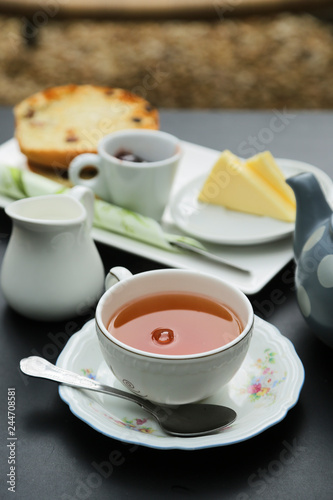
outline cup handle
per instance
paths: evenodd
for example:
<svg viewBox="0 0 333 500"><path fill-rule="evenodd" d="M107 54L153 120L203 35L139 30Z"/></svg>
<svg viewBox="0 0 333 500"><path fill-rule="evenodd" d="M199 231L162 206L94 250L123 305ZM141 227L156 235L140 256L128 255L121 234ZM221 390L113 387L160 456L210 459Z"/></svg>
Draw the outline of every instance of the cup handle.
<svg viewBox="0 0 333 500"><path fill-rule="evenodd" d="M117 283L133 276L132 274L127 268L119 266L118 266L111 268L105 279L105 288L106 290L110 288Z"/></svg>
<svg viewBox="0 0 333 500"><path fill-rule="evenodd" d="M75 185L79 185L84 186L91 189L101 198L107 200L108 196L106 189L106 184L101 166L101 159L98 154L88 153L76 156L70 163L68 173L70 181ZM84 168L89 166L93 166L96 170L96 174L91 178L87 179L81 178L81 173Z"/></svg>

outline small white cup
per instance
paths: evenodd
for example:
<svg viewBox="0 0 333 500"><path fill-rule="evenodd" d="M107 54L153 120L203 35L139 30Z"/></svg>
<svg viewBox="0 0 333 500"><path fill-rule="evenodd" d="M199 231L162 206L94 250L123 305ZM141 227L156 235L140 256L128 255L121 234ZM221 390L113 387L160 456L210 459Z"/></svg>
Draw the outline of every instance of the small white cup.
<svg viewBox="0 0 333 500"><path fill-rule="evenodd" d="M111 286L101 298L97 306L95 319L97 335L103 356L107 364L117 379L134 393L157 403L175 405L194 402L210 396L230 381L240 367L248 350L253 331L254 313L250 302L243 292L218 278L194 271L173 269L150 271L132 275L126 268L116 267L111 270L106 280L106 286ZM165 355L142 351L121 342L108 331L108 326L111 316L127 303L146 294L166 293L171 291L202 294L227 305L235 312L243 325L243 329L239 336L227 344L208 352L185 355ZM202 335L208 335L203 330Z"/></svg>
<svg viewBox="0 0 333 500"><path fill-rule="evenodd" d="M86 186L93 190L97 196L108 202L158 220L162 218L165 207L168 201L173 181L181 154L181 148L179 139L165 132L152 130L123 130L105 136L98 144L98 154L86 154L78 155L71 163L69 167L69 177L72 183ZM122 150L128 151L144 160L143 162L133 162L114 157ZM82 174L84 169L90 166L96 167L96 175L89 179L83 179Z"/></svg>

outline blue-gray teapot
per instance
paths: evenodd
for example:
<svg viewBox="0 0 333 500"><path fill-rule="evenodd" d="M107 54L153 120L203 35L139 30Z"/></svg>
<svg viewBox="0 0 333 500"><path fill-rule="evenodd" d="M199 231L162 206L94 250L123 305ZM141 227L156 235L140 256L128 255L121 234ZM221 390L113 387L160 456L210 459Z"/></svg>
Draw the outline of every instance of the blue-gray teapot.
<svg viewBox="0 0 333 500"><path fill-rule="evenodd" d="M296 218L294 238L294 252L296 264L295 280L298 303L302 314L312 331L327 345L333 348L333 218L332 211L317 179L312 173L305 172L289 178L287 182L294 191L296 199Z"/></svg>

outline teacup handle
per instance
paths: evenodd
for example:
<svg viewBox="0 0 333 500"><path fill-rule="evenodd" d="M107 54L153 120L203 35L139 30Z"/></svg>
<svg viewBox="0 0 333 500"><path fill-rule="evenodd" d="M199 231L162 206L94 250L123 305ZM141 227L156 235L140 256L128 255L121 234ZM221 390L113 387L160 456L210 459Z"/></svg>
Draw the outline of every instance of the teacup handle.
<svg viewBox="0 0 333 500"><path fill-rule="evenodd" d="M94 216L94 194L92 190L86 187L82 186L75 186L69 190L67 194L78 201L83 205L86 210L87 216L87 225L89 231L92 227Z"/></svg>
<svg viewBox="0 0 333 500"><path fill-rule="evenodd" d="M108 193L106 189L106 183L104 177L103 170L101 167L101 159L98 154L88 153L76 156L70 163L68 173L70 181L75 185L81 185L91 189L95 192L96 195L103 199L108 199ZM88 179L83 178L81 174L84 168L91 166L96 168L96 174L92 177Z"/></svg>
<svg viewBox="0 0 333 500"><path fill-rule="evenodd" d="M117 283L133 276L132 274L127 268L119 266L118 266L111 268L105 279L105 290L107 290Z"/></svg>

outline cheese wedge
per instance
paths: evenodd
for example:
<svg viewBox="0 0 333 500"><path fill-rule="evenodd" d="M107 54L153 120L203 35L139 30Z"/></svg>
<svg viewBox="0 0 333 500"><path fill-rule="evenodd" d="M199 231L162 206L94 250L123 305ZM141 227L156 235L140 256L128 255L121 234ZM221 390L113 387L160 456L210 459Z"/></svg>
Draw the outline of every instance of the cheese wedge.
<svg viewBox="0 0 333 500"><path fill-rule="evenodd" d="M283 197L288 201L295 206L296 202L294 193L291 187L285 182L285 178L282 172L276 163L274 157L269 151L265 151L256 155L252 157L246 161L246 166L250 169L256 174L264 179L270 184L272 188L278 190Z"/></svg>
<svg viewBox="0 0 333 500"><path fill-rule="evenodd" d="M295 221L296 211L295 199L289 190L289 186L285 183L283 174L267 152L259 154L244 163L234 154L227 150L221 154L213 167L198 196L199 201L223 206L229 209L257 215L266 216L290 222Z"/></svg>

